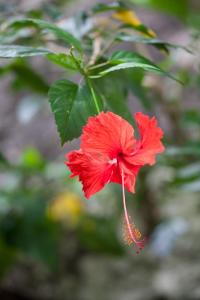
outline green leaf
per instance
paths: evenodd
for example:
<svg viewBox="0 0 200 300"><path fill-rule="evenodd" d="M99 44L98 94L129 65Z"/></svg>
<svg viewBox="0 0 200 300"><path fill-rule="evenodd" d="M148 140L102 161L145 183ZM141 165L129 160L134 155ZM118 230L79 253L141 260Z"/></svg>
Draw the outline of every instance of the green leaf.
<svg viewBox="0 0 200 300"><path fill-rule="evenodd" d="M181 4L179 1L169 0L151 0L150 3L154 8L173 14L183 19L186 19L189 9L189 1L187 0L181 0Z"/></svg>
<svg viewBox="0 0 200 300"><path fill-rule="evenodd" d="M48 199L46 194L40 190L36 194L30 187L29 192L17 191L9 198L12 212L12 218L10 218L10 213L4 214L0 219L1 233L7 245L15 249L20 253L38 260L55 270L58 264L57 257L57 250L59 235L58 226L47 217L47 201L43 201L44 199Z"/></svg>
<svg viewBox="0 0 200 300"><path fill-rule="evenodd" d="M4 165L8 164L8 162L3 153L1 151L0 154L0 165Z"/></svg>
<svg viewBox="0 0 200 300"><path fill-rule="evenodd" d="M79 228L78 233L78 237L82 246L86 249L93 252L115 255L123 255L124 251L116 233L116 222L111 217L110 219L101 217L85 217L82 221Z"/></svg>
<svg viewBox="0 0 200 300"><path fill-rule="evenodd" d="M42 30L45 30L54 34L56 37L57 38L66 42L76 48L77 50L82 51L82 49L81 42L77 39L70 33L65 30L60 28L57 26L53 24L43 20L27 18L28 19L19 19L8 22L7 26L10 27L14 28L19 29L32 26L38 28Z"/></svg>
<svg viewBox="0 0 200 300"><path fill-rule="evenodd" d="M26 88L24 87L29 88L35 92L38 92L46 95L48 91L49 87L48 83L47 83L45 78L44 78L37 72L27 63L21 60L18 60L13 62L10 66L10 70L13 71L16 75L16 79L18 82L18 88L20 88L24 90Z"/></svg>
<svg viewBox="0 0 200 300"><path fill-rule="evenodd" d="M77 94L78 88L77 84L74 83L70 81L64 80L59 80L52 85L49 91L49 99L51 106L52 111L54 115L57 126L58 131L60 135L62 145L63 144L64 144L70 134L69 129L70 116L72 109L74 100L75 100Z"/></svg>
<svg viewBox="0 0 200 300"><path fill-rule="evenodd" d="M190 53L192 53L192 51L186 47L181 45L174 44L160 40L161 39L152 38L148 38L139 36L124 34L126 33L120 33L116 38L116 40L126 42L131 42L147 44L154 46L159 49L168 52L168 48L179 48L184 50Z"/></svg>
<svg viewBox="0 0 200 300"><path fill-rule="evenodd" d="M58 131L60 135L62 145L66 142L80 136L83 127L86 123L88 117L97 113L95 105L90 91L88 86L86 85L79 86L73 82L66 80L59 80L52 85L49 91L49 99L51 106L52 111L54 115L57 126ZM99 102L99 107L102 107L99 99L97 98Z"/></svg>
<svg viewBox="0 0 200 300"><path fill-rule="evenodd" d="M130 29L134 29L134 30L139 32L143 34L144 35L148 36L149 38L153 38L157 35L156 34L154 31L143 24L142 23L140 24L125 24L121 26L122 30L123 28L127 29L126 28Z"/></svg>
<svg viewBox="0 0 200 300"><path fill-rule="evenodd" d="M191 125L196 127L196 128L200 127L200 112L197 110L193 110L193 109L191 110L187 110L187 111L183 113L182 118L182 126L185 127L191 126Z"/></svg>
<svg viewBox="0 0 200 300"><path fill-rule="evenodd" d="M2 76L11 73L11 72L15 74L13 82L15 87L20 88L24 89L26 87L32 89L35 93L35 91L43 94L47 94L49 87L47 83L40 74L39 74L28 65L28 63L21 59L17 59L17 60L12 61L12 63L6 65L1 68L0 69L0 76Z"/></svg>
<svg viewBox="0 0 200 300"><path fill-rule="evenodd" d="M190 13L187 20L187 24L197 30L198 33L200 29L200 24L199 11L193 12L195 11L191 12Z"/></svg>
<svg viewBox="0 0 200 300"><path fill-rule="evenodd" d="M17 257L17 253L15 249L6 244L4 240L0 236L0 266L1 264L0 273L0 278L2 278L9 269L14 263Z"/></svg>
<svg viewBox="0 0 200 300"><path fill-rule="evenodd" d="M104 102L104 106L106 110L110 110L126 119L128 121L133 125L134 125L134 121L126 102L128 93L126 86L126 84L124 84L123 79L115 73L113 73L108 76L101 78L96 81L96 85L101 96ZM115 82L115 88L113 88L113 82Z"/></svg>
<svg viewBox="0 0 200 300"><path fill-rule="evenodd" d="M0 45L0 58L8 58L23 57L32 56L45 55L52 52L50 50L42 48L35 48L26 46L12 45Z"/></svg>
<svg viewBox="0 0 200 300"><path fill-rule="evenodd" d="M169 77L174 80L179 81L179 80L175 78L170 74L167 72L163 70L155 64L146 58L138 54L138 53L126 51L118 51L114 53L113 53L108 62L114 66L112 66L104 70L99 73L99 77L103 76L111 72L117 71L122 69L135 68L143 69L143 70L161 74Z"/></svg>
<svg viewBox="0 0 200 300"><path fill-rule="evenodd" d="M135 71L134 69L127 69L126 71L125 69L124 79L126 83L127 86L133 95L137 97L138 101L142 104L143 108L148 112L152 111L153 107L154 101L151 97L147 92L147 88L142 85L144 77L144 71L141 69L136 72Z"/></svg>
<svg viewBox="0 0 200 300"><path fill-rule="evenodd" d="M188 6L189 2L188 0L174 1L176 0L132 0L130 1L139 5L146 5L159 10L175 15L180 18L185 20L188 14L189 10Z"/></svg>
<svg viewBox="0 0 200 300"><path fill-rule="evenodd" d="M51 54L47 54L47 58L52 62L64 68L70 69L73 70L77 70L77 65L75 63L73 58L69 55L62 53L57 54L53 53L49 53Z"/></svg>

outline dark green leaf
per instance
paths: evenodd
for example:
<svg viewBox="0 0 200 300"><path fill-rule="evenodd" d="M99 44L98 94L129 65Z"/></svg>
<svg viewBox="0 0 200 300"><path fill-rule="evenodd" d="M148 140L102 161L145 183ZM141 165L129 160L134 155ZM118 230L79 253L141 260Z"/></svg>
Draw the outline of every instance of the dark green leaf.
<svg viewBox="0 0 200 300"><path fill-rule="evenodd" d="M0 152L0 164L7 164L8 163L6 158L4 157L3 153Z"/></svg>
<svg viewBox="0 0 200 300"><path fill-rule="evenodd" d="M24 46L14 45L0 45L0 58L6 58L25 57L32 56L45 55L52 52L51 51L47 49L41 48L36 48Z"/></svg>
<svg viewBox="0 0 200 300"><path fill-rule="evenodd" d="M123 81L123 79L116 74L113 73L108 76L101 78L96 81L96 85L101 96L104 102L104 106L106 110L110 110L126 119L127 120L133 125L134 125L134 121L126 102L128 92L126 86ZM115 82L115 85L113 89L113 86L113 82Z"/></svg>
<svg viewBox="0 0 200 300"><path fill-rule="evenodd" d="M188 0L181 0L181 4L179 1L169 0L150 0L150 4L155 8L166 12L171 13L181 18L186 18L188 11Z"/></svg>
<svg viewBox="0 0 200 300"><path fill-rule="evenodd" d="M47 57L50 61L64 68L70 69L73 70L77 70L77 66L74 61L72 57L69 55L61 53L57 54L53 53L49 54L48 53Z"/></svg>
<svg viewBox="0 0 200 300"><path fill-rule="evenodd" d="M24 89L25 87L28 88L32 89L34 91L45 94L48 92L49 87L47 83L42 77L40 74L39 74L28 65L24 60L20 59L18 59L9 64L5 65L4 66L0 68L0 76L3 76L11 72L15 74L16 75L13 80L13 85L14 87L19 89L20 88Z"/></svg>
<svg viewBox="0 0 200 300"><path fill-rule="evenodd" d="M81 42L75 38L72 34L63 29L62 29L55 25L46 21L41 20L37 19L31 19L27 18L29 19L23 19L15 20L11 22L8 23L7 26L16 28L21 28L28 27L32 26L38 28L42 30L46 30L49 32L53 33L58 39L62 40L75 47L77 50L82 51L82 49Z"/></svg>
<svg viewBox="0 0 200 300"><path fill-rule="evenodd" d="M179 80L175 78L172 75L167 72L163 70L155 64L146 58L142 56L137 53L126 51L118 51L114 53L113 53L108 62L114 66L110 67L99 73L99 77L103 76L111 72L117 71L118 70L132 68L136 68L143 69L143 70L161 74L169 77L177 81Z"/></svg>
<svg viewBox="0 0 200 300"><path fill-rule="evenodd" d="M156 36L155 32L153 31L149 28L143 24L142 23L140 24L125 24L122 26L120 27L125 28L129 28L130 30L130 28L134 29L134 30L139 32L149 37L150 38L152 38Z"/></svg>
<svg viewBox="0 0 200 300"><path fill-rule="evenodd" d="M97 112L91 93L87 85L79 86L71 81L65 80L59 80L52 85L49 91L49 99L51 106L52 111L55 117L56 122L59 134L60 134L61 142L63 144L68 141L80 136L82 129L86 122L89 116L96 114ZM101 107L101 104L99 100L99 107Z"/></svg>
<svg viewBox="0 0 200 300"><path fill-rule="evenodd" d="M3 215L0 219L1 232L6 244L22 253L35 259L38 259L44 263L46 263L49 267L56 268L58 262L57 259L57 242L59 237L59 233L57 225L48 218L46 213L47 209L47 202L43 200L48 198L41 197L41 191L39 195L34 195L29 192L24 194L20 192L21 194L15 193L10 200L11 201L13 210L9 213Z"/></svg>
<svg viewBox="0 0 200 300"><path fill-rule="evenodd" d="M198 128L199 126L200 128L200 112L197 110L189 110L185 112L184 113L182 117L182 125L185 127L192 125Z"/></svg>
<svg viewBox="0 0 200 300"><path fill-rule="evenodd" d="M6 66L7 73L8 72L13 72L16 76L14 80L15 85L18 89L20 88L24 90L25 87L37 92L41 93L46 95L48 91L49 87L49 86L43 77L39 74L24 61L19 59Z"/></svg>
<svg viewBox="0 0 200 300"><path fill-rule="evenodd" d="M18 39L24 36L19 32L15 32L17 31L13 29L14 30L11 30L0 32L0 44L9 44L13 43L12 44Z"/></svg>
<svg viewBox="0 0 200 300"><path fill-rule="evenodd" d="M194 12L190 13L190 15L189 15L187 20L188 24L196 29L197 29L197 33L199 33L200 28L200 24L199 11Z"/></svg>
<svg viewBox="0 0 200 300"><path fill-rule="evenodd" d="M170 0L130 0L134 3L147 5L153 8L169 13L177 16L180 18L185 20L189 11L188 6L189 1L187 0L181 0L181 4L180 1Z"/></svg>
<svg viewBox="0 0 200 300"><path fill-rule="evenodd" d="M62 145L63 144L64 144L70 134L69 129L70 131L69 124L70 120L70 116L75 99L77 94L78 88L77 84L74 83L70 81L64 80L59 80L52 85L49 91L49 99L51 106L52 111L54 115L57 126L58 131L60 135Z"/></svg>
<svg viewBox="0 0 200 300"><path fill-rule="evenodd" d="M144 77L144 71L140 69L136 73L134 69L127 69L126 71L125 69L124 79L128 88L134 96L136 96L138 100L142 105L148 112L152 111L153 105L153 99L151 99L147 92L147 88L142 85L142 84Z"/></svg>
<svg viewBox="0 0 200 300"><path fill-rule="evenodd" d="M78 236L80 240L81 245L85 248L90 251L114 255L122 255L123 253L124 252L116 233L116 224L113 220L113 218L111 219L104 218L98 217L87 217L82 220L82 222L78 232ZM87 226L88 223L92 225L93 226Z"/></svg>
<svg viewBox="0 0 200 300"><path fill-rule="evenodd" d="M0 273L0 277L2 278L15 261L16 257L17 257L17 253L14 248L10 247L4 242L2 238L0 238L0 266L1 264Z"/></svg>

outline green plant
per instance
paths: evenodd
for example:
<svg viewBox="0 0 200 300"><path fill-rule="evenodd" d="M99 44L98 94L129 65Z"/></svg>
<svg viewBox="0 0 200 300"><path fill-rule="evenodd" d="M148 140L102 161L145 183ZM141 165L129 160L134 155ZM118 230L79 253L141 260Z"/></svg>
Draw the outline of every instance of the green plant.
<svg viewBox="0 0 200 300"><path fill-rule="evenodd" d="M82 128L89 116L97 114L101 111L110 110L121 115L133 124L132 118L127 103L128 92L139 96L144 105L148 108L151 104L146 95L142 83L145 72L151 72L163 75L179 81L176 77L137 51L137 44L150 45L168 54L170 48L179 47L159 40L151 29L145 26L128 6L118 1L113 4L99 4L94 6L89 13L83 13L74 19L75 29L74 35L65 28L60 27L53 23L38 19L24 18L11 18L1 26L0 41L0 58L22 58L43 55L50 61L68 72L64 79L59 80L52 84L49 90L49 100L55 119L62 144L79 136ZM71 80L73 74L78 73L78 83ZM134 50L125 50L125 45L128 41ZM13 66L7 65L2 71L7 70ZM119 45L121 50L113 50ZM50 42L55 46L49 46ZM101 13L106 13L110 16L105 15Z"/></svg>

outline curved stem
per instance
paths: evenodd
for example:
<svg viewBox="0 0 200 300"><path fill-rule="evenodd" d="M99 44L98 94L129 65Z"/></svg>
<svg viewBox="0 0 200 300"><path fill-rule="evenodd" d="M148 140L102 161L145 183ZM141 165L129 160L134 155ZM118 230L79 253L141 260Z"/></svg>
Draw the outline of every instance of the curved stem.
<svg viewBox="0 0 200 300"><path fill-rule="evenodd" d="M90 79L88 78L87 77L87 81L92 95L96 109L98 114L100 113L100 109L98 103L98 101L96 97L95 92Z"/></svg>
<svg viewBox="0 0 200 300"><path fill-rule="evenodd" d="M75 47L71 47L70 50L70 54L74 62L77 67L77 68L81 74L85 76L85 70L82 68L80 63L75 56L73 52L74 48Z"/></svg>
<svg viewBox="0 0 200 300"><path fill-rule="evenodd" d="M73 53L73 47L71 47L70 52L71 56L75 63L77 67L80 72L84 77L87 82L91 92L93 100L94 100L94 103L98 114L100 113L100 109L98 103L98 101L96 97L95 92L90 79L89 78L86 71L82 68L79 62L76 58Z"/></svg>
<svg viewBox="0 0 200 300"><path fill-rule="evenodd" d="M93 70L104 66L109 64L111 62L107 61L102 63L89 67L89 70Z"/></svg>

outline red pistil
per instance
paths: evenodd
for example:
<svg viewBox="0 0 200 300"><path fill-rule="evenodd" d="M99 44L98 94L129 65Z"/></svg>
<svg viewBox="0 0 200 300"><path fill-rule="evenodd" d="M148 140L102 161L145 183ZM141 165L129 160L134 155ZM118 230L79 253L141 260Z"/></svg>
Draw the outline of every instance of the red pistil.
<svg viewBox="0 0 200 300"><path fill-rule="evenodd" d="M124 226L124 239L126 244L131 245L133 242L137 249L137 253L144 248L146 240L146 238L141 239L141 234L139 230L135 227L135 224L130 222L130 218L128 214L126 203L125 193L124 184L124 173L122 168L122 188L123 204L125 221Z"/></svg>

